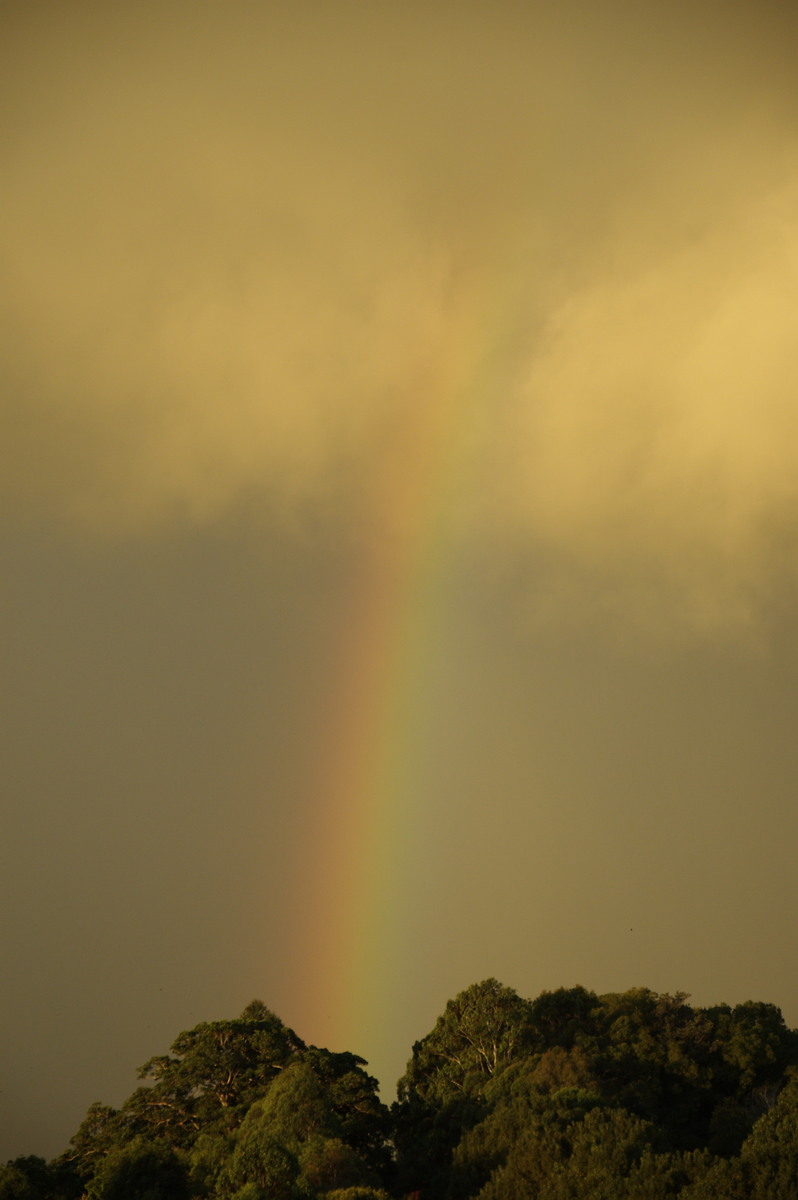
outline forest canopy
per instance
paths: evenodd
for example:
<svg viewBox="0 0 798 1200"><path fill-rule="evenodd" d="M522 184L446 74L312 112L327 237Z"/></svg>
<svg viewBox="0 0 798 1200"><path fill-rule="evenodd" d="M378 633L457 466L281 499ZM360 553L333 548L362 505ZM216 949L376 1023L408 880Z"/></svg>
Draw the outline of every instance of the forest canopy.
<svg viewBox="0 0 798 1200"><path fill-rule="evenodd" d="M798 1200L798 1031L788 1029L777 1006L761 1002L693 1008L684 993L660 994L644 988L600 996L582 987L561 988L528 1000L492 978L470 987L450 1001L430 1032L415 1043L394 1104L386 1107L363 1058L308 1045L260 1001L252 1001L237 1019L204 1023L177 1036L168 1054L153 1057L139 1069L140 1085L119 1108L93 1103L64 1153L50 1162L35 1156L16 1158L0 1169L0 1200L473 1200L661 1200Z"/></svg>

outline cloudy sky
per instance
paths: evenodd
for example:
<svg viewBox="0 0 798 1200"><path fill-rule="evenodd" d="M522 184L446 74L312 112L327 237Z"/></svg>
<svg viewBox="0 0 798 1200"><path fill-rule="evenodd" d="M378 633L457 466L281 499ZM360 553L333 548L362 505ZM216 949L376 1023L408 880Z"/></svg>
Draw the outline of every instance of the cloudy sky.
<svg viewBox="0 0 798 1200"><path fill-rule="evenodd" d="M691 992L695 1003L768 999L798 1025L794 945L798 666L798 23L786 4L535 2L90 3L7 0L2 9L0 92L2 307L0 326L0 600L3 632L2 999L1 1157L61 1151L92 1100L119 1103L135 1086L135 1068L196 1022L234 1016L257 995L308 1041L363 1054L389 1099L411 1049L455 992L492 974L527 996L559 985Z"/></svg>

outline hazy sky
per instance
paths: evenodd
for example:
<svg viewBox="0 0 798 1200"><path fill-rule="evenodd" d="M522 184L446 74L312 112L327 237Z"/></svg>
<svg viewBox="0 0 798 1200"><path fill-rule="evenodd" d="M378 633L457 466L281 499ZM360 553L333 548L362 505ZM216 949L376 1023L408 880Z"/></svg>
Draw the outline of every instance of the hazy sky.
<svg viewBox="0 0 798 1200"><path fill-rule="evenodd" d="M492 974L527 996L558 985L690 992L697 1004L769 999L798 1025L798 972L794 956L798 663L798 23L788 3L298 3L4 2L0 21L1 255L0 452L3 756L1 1156L60 1152L94 1099L117 1104L135 1087L135 1068L197 1022L234 1016L258 995L306 1040L363 1054L389 1098L411 1049L455 992Z"/></svg>

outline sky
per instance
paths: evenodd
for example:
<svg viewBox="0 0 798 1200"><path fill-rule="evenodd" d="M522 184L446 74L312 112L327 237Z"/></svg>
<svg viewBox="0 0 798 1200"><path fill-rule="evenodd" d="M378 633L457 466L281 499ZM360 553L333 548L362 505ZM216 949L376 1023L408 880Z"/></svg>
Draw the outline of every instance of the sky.
<svg viewBox="0 0 798 1200"><path fill-rule="evenodd" d="M0 11L0 256L0 484L2 719L0 1158L61 1152L93 1101L118 1104L136 1087L135 1069L199 1021L232 1018L258 996L306 1041L363 1055L389 1101L413 1046L458 991L491 975L528 997L560 986L688 992L696 1004L769 1000L798 1026L794 945L798 670L798 22L788 3L395 2L5 2Z"/></svg>

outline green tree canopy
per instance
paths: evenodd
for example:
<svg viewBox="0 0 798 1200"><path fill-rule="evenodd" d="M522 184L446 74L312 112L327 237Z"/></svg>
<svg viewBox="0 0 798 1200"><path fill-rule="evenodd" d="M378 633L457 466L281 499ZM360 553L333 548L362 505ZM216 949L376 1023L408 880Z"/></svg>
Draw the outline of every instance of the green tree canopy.
<svg viewBox="0 0 798 1200"><path fill-rule="evenodd" d="M89 1186L88 1195L94 1200L189 1200L188 1176L185 1165L169 1145L161 1141L137 1138L105 1156Z"/></svg>
<svg viewBox="0 0 798 1200"><path fill-rule="evenodd" d="M254 1200L443 1200L798 1200L798 1034L787 1028L778 1007L762 1003L693 1008L684 993L660 994L643 987L600 996L582 987L560 988L527 1001L492 978L470 987L450 1001L430 1032L416 1043L390 1114L379 1100L377 1083L358 1056L307 1045L260 1001L252 1001L237 1020L203 1023L179 1035L168 1054L154 1057L141 1069L144 1081L118 1109L92 1104L67 1153L50 1165L34 1157L15 1160L0 1170L0 1200Z"/></svg>
<svg viewBox="0 0 798 1200"><path fill-rule="evenodd" d="M500 984L494 979L488 979L467 989L450 1001L431 1032L413 1047L412 1057L398 1086L399 1100L407 1100L414 1094L425 1100L444 1102L460 1096L480 1096L488 1080L516 1056L524 1053L529 1047L530 1021L530 1005L511 989Z"/></svg>

